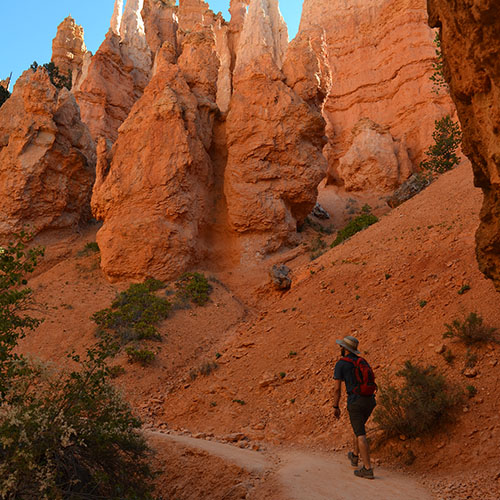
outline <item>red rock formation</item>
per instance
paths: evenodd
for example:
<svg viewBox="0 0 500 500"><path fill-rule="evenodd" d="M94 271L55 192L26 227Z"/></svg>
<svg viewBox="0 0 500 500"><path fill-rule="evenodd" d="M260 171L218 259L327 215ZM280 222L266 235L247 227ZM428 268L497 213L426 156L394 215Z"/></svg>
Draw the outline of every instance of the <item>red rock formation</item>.
<svg viewBox="0 0 500 500"><path fill-rule="evenodd" d="M256 251L262 254L274 251L293 240L298 223L304 220L316 203L318 185L324 175L326 162L322 154L325 121L315 104L321 91L317 75L320 65L309 40L305 37L292 46L281 71L284 50L283 39L284 34L283 21L279 13L276 0L252 0L240 39L233 79L234 91L227 119L227 136L228 158L225 174L225 190L230 228L238 234L249 237L243 246L245 255L254 257ZM301 85L294 71L296 67L313 68Z"/></svg>
<svg viewBox="0 0 500 500"><path fill-rule="evenodd" d="M428 27L424 0L354 0L347 2L343 0L305 0L300 30L319 25L326 30L331 69L334 76L331 93L325 105L325 114L328 124L329 143L325 151L329 164L329 182L342 184L343 179L338 170L339 161L350 148L353 129L361 118L367 118L389 130L395 140L407 146L409 156L415 167L422 160L424 152L432 142L432 135L435 120L453 112L454 108L450 98L444 93L438 96L432 90L432 83L429 79L432 73L432 63L435 57L434 32Z"/></svg>
<svg viewBox="0 0 500 500"><path fill-rule="evenodd" d="M178 25L176 17L177 9L175 0L145 0L142 15L145 26L146 39L149 47L155 55L165 41L169 42L175 48L177 48L177 41L176 34Z"/></svg>
<svg viewBox="0 0 500 500"><path fill-rule="evenodd" d="M500 292L500 48L500 4L495 0L466 0L460 3L453 0L428 0L429 22L432 27L440 27L442 47L445 61L445 75L450 87L452 97L456 105L463 130L463 150L472 162L476 185L482 189L484 194L484 201L481 213L481 223L476 236L478 261L482 272L494 281L496 287Z"/></svg>
<svg viewBox="0 0 500 500"><path fill-rule="evenodd" d="M109 279L134 278L150 276L166 279L174 277L198 261L204 253L203 245L200 241L200 230L207 222L211 207L210 193L213 183L212 165L208 153L212 137L210 125L215 108L216 81L211 77L217 74L217 59L215 55L213 33L205 30L185 36L179 65L175 65L175 52L170 44L164 44L157 57L156 74L120 129L117 141L109 154L103 139L100 143L97 178L92 201L94 215L105 222L97 237L101 251L103 271ZM190 70L184 75L184 67Z"/></svg>
<svg viewBox="0 0 500 500"><path fill-rule="evenodd" d="M133 105L142 94L150 79L152 65L151 52L147 44L143 21L140 13L143 6L143 0L129 0L126 5L118 34L116 30L117 18L113 17L112 26L101 46L91 61L85 77L79 87L75 91L75 95L80 106L83 122L87 124L94 139L102 135L112 141L116 140L119 127L127 117Z"/></svg>
<svg viewBox="0 0 500 500"><path fill-rule="evenodd" d="M76 24L75 20L69 15L58 27L57 34L53 41L52 50L52 61L62 73L69 74L71 71L72 77L73 85L77 87L83 72L84 65L88 65L91 54L86 48L84 40L84 31L82 27Z"/></svg>
<svg viewBox="0 0 500 500"><path fill-rule="evenodd" d="M35 72L27 70L16 84L12 95L0 109L0 236L6 237L28 225L36 233L48 228L55 229L73 227L90 217L90 196L95 176L95 152L93 143L87 128L81 121L78 107L72 94L66 89L58 90L52 85L46 72L42 67Z"/></svg>

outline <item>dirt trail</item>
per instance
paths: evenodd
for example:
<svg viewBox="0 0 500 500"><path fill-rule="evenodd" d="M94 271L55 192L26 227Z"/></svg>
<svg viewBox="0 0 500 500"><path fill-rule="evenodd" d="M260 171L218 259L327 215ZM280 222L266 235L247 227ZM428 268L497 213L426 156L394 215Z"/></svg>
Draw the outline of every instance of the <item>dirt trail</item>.
<svg viewBox="0 0 500 500"><path fill-rule="evenodd" d="M376 479L372 481L358 479L353 477L353 470L340 454L329 454L309 451L285 450L276 449L260 452L241 449L231 445L183 436L149 431L154 436L157 444L163 441L203 451L220 458L252 473L257 473L265 480L279 483L281 492L271 496L265 495L266 500L349 500L353 499L388 500L432 500L432 496L426 489L413 479L381 468L376 468ZM261 498L257 495L249 498Z"/></svg>

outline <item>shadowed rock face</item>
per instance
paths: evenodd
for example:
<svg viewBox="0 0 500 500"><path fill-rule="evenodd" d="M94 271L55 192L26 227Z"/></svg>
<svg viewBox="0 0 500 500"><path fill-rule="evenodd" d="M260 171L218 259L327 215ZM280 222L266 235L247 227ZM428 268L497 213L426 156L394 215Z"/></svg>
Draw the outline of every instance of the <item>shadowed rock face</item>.
<svg viewBox="0 0 500 500"><path fill-rule="evenodd" d="M481 223L476 236L478 262L483 273L495 283L496 288L500 292L500 3L496 0L428 0L429 20L430 27L440 27L443 56L445 60L445 76L450 86L451 94L456 105L463 130L463 151L472 162L476 186L480 187L484 194L484 201L481 213Z"/></svg>
<svg viewBox="0 0 500 500"><path fill-rule="evenodd" d="M95 175L95 148L87 127L81 122L79 110L73 95L66 89L59 90L52 85L46 72L42 67L35 72L27 70L16 84L12 95L0 110L0 237L5 238L29 225L30 232L38 233L45 229L58 229L74 227L90 218L90 197Z"/></svg>

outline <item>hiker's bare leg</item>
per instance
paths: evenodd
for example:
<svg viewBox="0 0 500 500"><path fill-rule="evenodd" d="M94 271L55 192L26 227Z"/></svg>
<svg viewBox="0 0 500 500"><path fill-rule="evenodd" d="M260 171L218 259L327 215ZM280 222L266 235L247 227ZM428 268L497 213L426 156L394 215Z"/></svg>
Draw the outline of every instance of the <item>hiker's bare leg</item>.
<svg viewBox="0 0 500 500"><path fill-rule="evenodd" d="M358 448L362 458L364 466L367 470L372 468L371 464L369 446L366 436L367 435L361 435L363 436L358 436L357 441Z"/></svg>
<svg viewBox="0 0 500 500"><path fill-rule="evenodd" d="M357 456L359 456L360 451L359 450L358 439L356 435L354 433L353 436L353 453Z"/></svg>

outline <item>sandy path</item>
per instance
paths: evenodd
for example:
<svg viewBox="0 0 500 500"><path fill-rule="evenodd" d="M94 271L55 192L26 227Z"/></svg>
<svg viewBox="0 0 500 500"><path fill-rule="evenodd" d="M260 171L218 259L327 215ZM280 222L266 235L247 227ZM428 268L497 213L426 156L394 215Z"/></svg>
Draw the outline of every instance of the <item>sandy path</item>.
<svg viewBox="0 0 500 500"><path fill-rule="evenodd" d="M156 438L204 451L234 464L251 472L259 473L266 476L266 480L275 479L280 483L282 492L279 496L279 500L349 500L353 499L388 500L432 500L431 494L414 480L382 468L376 468L376 479L372 481L358 479L353 476L353 470L348 463L341 455L311 452L274 450L265 453L252 451L221 443L150 431Z"/></svg>

